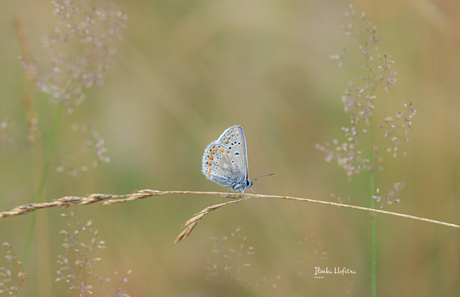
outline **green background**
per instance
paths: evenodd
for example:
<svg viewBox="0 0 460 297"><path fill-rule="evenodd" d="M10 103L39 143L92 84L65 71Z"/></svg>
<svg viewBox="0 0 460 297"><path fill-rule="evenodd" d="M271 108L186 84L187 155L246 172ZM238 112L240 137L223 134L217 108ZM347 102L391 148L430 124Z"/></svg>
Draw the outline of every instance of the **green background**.
<svg viewBox="0 0 460 297"><path fill-rule="evenodd" d="M63 113L44 194L45 202L65 196L83 196L94 193L125 194L142 189L216 191L228 190L206 180L200 171L202 152L208 143L216 139L228 127L239 123L244 129L247 141L250 177L275 172L274 176L258 179L253 186L255 193L292 196L332 201L331 192L353 205L369 206L367 171L348 182L338 165L324 162L324 155L313 146L344 137L340 128L350 124L340 99L349 80L359 83L360 69L346 65L340 69L329 54L341 54L343 47L356 53L357 41L344 35L339 26L349 23L344 13L349 10L347 1L239 1L125 1L120 3L124 14L129 16L123 41L116 43L117 55L104 85L87 90L87 99L71 114ZM192 195L168 195L111 206L94 205L77 207L76 216L81 223L91 219L107 247L94 255L103 259L91 268L100 275L112 278L111 286L117 286L113 272L133 271L122 288L132 296L370 296L370 213L360 211L292 201L259 199L230 205L212 212L200 222L190 237L176 246L171 246L182 224L203 208L226 200L220 197ZM459 224L460 83L460 4L455 1L352 1L357 12L366 11L366 19L376 25L382 41L378 48L393 57L397 81L388 94L377 93L375 116L376 125L410 102L418 112L403 148L409 155L395 159L382 151L384 171L376 171L376 185L384 195L392 188L394 182L405 181L407 186L399 196L401 203L384 207L388 210ZM0 3L0 120L10 116L9 132L15 143L0 145L0 210L5 211L32 201L41 166L36 153L25 142L27 130L21 96L27 91L27 81L17 58L21 53L12 19L20 17L34 56L45 61L46 51L39 41L57 24L50 1L8 1ZM379 296L460 296L460 230L386 215L377 215L377 288ZM64 296L69 288L64 282L56 282L57 256L63 254L61 231L70 221L59 215L72 209L39 210L36 231L27 260L28 283L23 296ZM63 154L75 139L70 125L75 122L91 124L104 140L111 161L70 178L55 170ZM18 255L24 248L30 215L0 220L0 242L10 242ZM36 142L45 142L56 107L43 96L35 96L42 140ZM333 275L320 279L313 278L314 267L346 267L355 271L355 275ZM240 257L229 250L243 244L254 248L254 254ZM222 240L225 235L226 252L215 255L213 237ZM240 272L233 275L224 271L226 265L237 265ZM221 277L211 276L212 262L222 272ZM84 155L77 159L89 164L91 157ZM381 144L382 134L377 134L377 142ZM8 263L1 257L0 267ZM241 230L231 235L238 226Z"/></svg>

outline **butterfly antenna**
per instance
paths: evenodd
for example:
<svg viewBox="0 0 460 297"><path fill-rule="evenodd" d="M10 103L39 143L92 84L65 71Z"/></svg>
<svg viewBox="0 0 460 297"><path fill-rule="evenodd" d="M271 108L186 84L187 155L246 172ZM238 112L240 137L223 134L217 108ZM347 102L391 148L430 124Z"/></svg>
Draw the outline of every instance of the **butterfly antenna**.
<svg viewBox="0 0 460 297"><path fill-rule="evenodd" d="M251 180L255 180L260 177L262 177L271 176L275 174L273 173L270 174L257 176L250 179Z"/></svg>

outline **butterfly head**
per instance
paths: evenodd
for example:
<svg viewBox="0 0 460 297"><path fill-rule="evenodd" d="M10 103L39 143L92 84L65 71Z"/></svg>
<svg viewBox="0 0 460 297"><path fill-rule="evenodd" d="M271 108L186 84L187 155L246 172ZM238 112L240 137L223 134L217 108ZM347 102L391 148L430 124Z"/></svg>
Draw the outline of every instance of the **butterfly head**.
<svg viewBox="0 0 460 297"><path fill-rule="evenodd" d="M250 179L246 179L246 181L242 183L235 183L230 187L235 191L240 191L244 196L244 190L249 189L253 190L251 188L253 184L253 183Z"/></svg>

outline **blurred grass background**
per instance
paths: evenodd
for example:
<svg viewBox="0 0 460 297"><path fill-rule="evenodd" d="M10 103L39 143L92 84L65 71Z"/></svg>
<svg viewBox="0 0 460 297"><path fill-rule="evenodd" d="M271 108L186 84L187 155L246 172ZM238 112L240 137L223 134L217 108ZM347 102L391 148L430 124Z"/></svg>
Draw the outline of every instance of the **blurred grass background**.
<svg viewBox="0 0 460 297"><path fill-rule="evenodd" d="M206 180L200 171L202 151L230 125L241 124L247 137L250 177L275 172L275 176L258 179L252 189L257 193L294 196L333 201L330 192L353 204L368 206L368 176L366 172L349 183L340 168L323 160L324 155L313 147L343 136L340 127L349 123L340 99L349 79L359 84L357 69L347 66L340 68L328 55L341 53L343 46L355 51L357 42L345 36L339 26L347 24L348 1L125 1L120 4L129 18L123 41L117 44L116 60L104 85L88 90L86 101L71 114L63 114L45 193L46 201L69 195L81 196L93 193L123 194L146 188L165 190L227 190ZM218 197L180 196L150 198L112 207L93 205L75 209L81 223L91 219L108 247L97 255L103 259L92 269L102 276L114 278L113 272L133 271L123 288L132 296L362 296L370 293L370 230L368 213L285 201L255 200L222 208L207 216L187 240L171 248L182 223L204 207L224 201ZM460 3L453 1L352 1L357 12L365 11L367 21L372 21L383 40L379 47L394 58L398 81L389 94L380 93L376 102L375 118L377 123L411 102L417 110L405 149L409 156L395 159L385 156L384 170L376 173L376 185L385 194L396 181L406 181L400 204L384 207L388 210L459 224L460 132L460 83ZM377 224L378 296L460 296L460 234L458 230L379 214ZM33 56L42 57L46 55L40 39L51 31L56 22L50 1L18 1L0 2L0 118L11 117L9 132L16 143L2 145L0 153L0 210L4 211L32 201L35 179L34 153L20 148L27 134L22 96L28 83L17 59L21 52L11 20L18 16L26 30ZM63 253L61 231L69 221L59 215L70 210L39 210L36 231L27 265L29 280L23 296L64 296L69 287L62 283L55 283L58 255ZM74 140L70 127L75 122L91 124L104 139L111 161L70 179L54 170L59 164L59 151ZM255 254L238 259L241 281L223 285L210 275L208 261L217 262L213 253L214 237L221 239L239 226L239 235L247 236L246 245L254 247ZM19 254L23 246L30 219L30 215L0 220L0 240L10 242ZM37 96L40 130L44 137L57 107ZM311 277L315 267L346 267L356 271L356 275L341 276L333 275L320 280ZM242 239L231 235L227 245L239 246ZM245 285L246 281L260 285L256 287Z"/></svg>

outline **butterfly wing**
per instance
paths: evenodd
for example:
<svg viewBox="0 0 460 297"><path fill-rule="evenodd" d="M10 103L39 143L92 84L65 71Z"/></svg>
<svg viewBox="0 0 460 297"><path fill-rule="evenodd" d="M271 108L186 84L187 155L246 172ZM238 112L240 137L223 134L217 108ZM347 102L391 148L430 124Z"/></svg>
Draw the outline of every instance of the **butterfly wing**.
<svg viewBox="0 0 460 297"><path fill-rule="evenodd" d="M241 126L235 125L225 130L216 142L227 145L229 150L233 150L233 153L235 160L238 160L237 165L239 170L244 173L245 181L248 177L248 168L247 155L246 142L243 130Z"/></svg>
<svg viewBox="0 0 460 297"><path fill-rule="evenodd" d="M223 186L228 186L235 187L235 185L242 185L246 184L248 173L248 168L246 146L245 138L241 126L234 126L225 130L217 140L210 143L205 150L202 161L202 171L206 178Z"/></svg>

